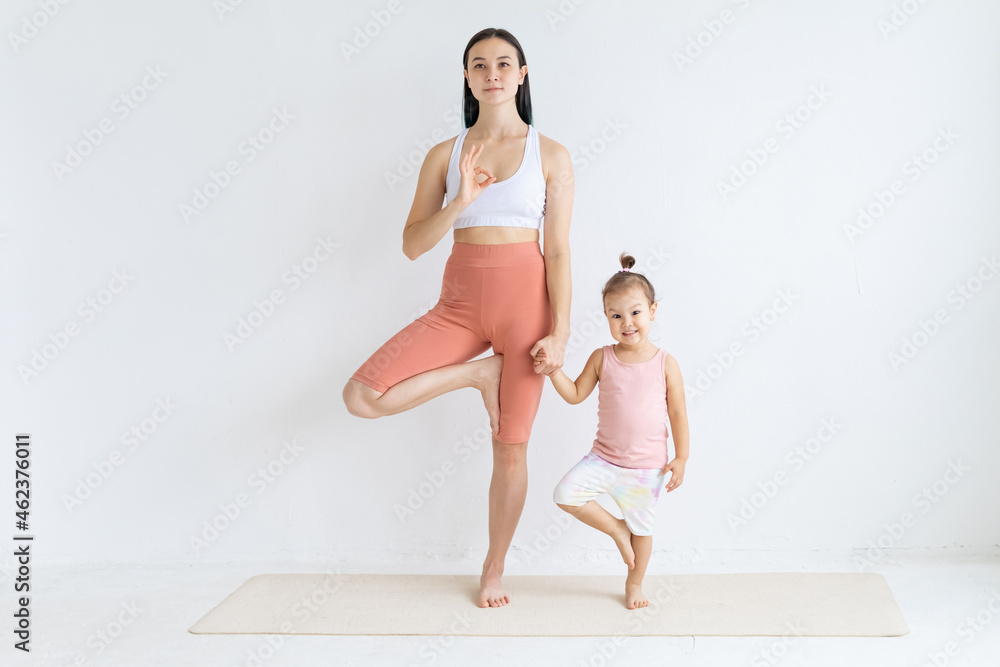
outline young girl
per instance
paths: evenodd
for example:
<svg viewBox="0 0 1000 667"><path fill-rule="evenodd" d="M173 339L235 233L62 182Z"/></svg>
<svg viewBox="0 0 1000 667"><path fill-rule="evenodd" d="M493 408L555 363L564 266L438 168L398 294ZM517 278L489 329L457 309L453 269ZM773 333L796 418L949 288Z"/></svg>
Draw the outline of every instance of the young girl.
<svg viewBox="0 0 1000 667"><path fill-rule="evenodd" d="M576 405L587 398L599 381L598 428L592 450L561 479L554 492L554 499L561 509L613 538L629 569L625 588L627 609L649 606L641 586L651 552L654 509L667 472L671 472L668 493L682 485L688 453L688 429L683 381L676 359L651 343L647 336L657 308L653 287L643 275L631 272L635 259L624 253L619 257L623 269L606 282L602 295L611 335L618 342L593 351L575 383L561 369L548 374L556 390L568 402ZM608 492L624 514L623 520L614 517L593 499ZM667 417L674 433L675 456L668 464Z"/></svg>

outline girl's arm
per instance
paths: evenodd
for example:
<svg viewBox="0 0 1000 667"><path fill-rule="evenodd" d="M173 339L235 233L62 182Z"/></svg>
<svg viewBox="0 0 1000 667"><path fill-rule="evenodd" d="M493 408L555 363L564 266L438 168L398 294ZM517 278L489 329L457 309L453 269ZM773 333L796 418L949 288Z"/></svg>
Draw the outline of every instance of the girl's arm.
<svg viewBox="0 0 1000 667"><path fill-rule="evenodd" d="M667 353L665 363L665 375L667 387L667 399L668 415L674 440L675 456L662 470L664 474L671 471L671 478L666 488L669 492L680 486L683 481L685 468L689 453L689 434L685 400L684 385L678 363L672 355Z"/></svg>
<svg viewBox="0 0 1000 667"><path fill-rule="evenodd" d="M460 185L458 194L442 208L441 203L445 199L447 167L451 152L446 141L431 147L425 158L420 171L414 200L403 231L403 252L412 261L434 247L452 227L458 216L496 178L474 164L483 150L483 144L462 156L460 163ZM488 176L482 183L476 183L475 178L480 172Z"/></svg>
<svg viewBox="0 0 1000 667"><path fill-rule="evenodd" d="M549 376L557 392L570 404L578 404L587 398L592 392L599 380L599 369L603 360L603 350L599 348L590 355L582 372L574 383L560 368L553 372Z"/></svg>

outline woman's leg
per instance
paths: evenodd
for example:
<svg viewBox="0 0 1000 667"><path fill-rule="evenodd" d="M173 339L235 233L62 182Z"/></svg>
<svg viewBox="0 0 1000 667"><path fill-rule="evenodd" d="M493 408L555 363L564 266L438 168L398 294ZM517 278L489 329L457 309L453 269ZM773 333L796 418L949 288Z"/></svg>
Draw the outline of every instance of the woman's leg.
<svg viewBox="0 0 1000 667"><path fill-rule="evenodd" d="M509 596L503 591L501 583L505 558L521 515L525 501L527 488L527 442L514 444L503 443L493 438L493 471L489 494L489 547L482 571L479 607L499 607L509 603Z"/></svg>
<svg viewBox="0 0 1000 667"><path fill-rule="evenodd" d="M539 339L551 332L552 319L546 288L544 262L537 242L484 248L479 251L496 259L484 277L483 300L483 326L495 352L504 356L499 388L499 425L493 441L494 464L489 503L489 549L483 565L479 606L502 606L510 601L501 584L505 557L523 509L527 488L527 446L546 378L534 372L530 349Z"/></svg>
<svg viewBox="0 0 1000 667"><path fill-rule="evenodd" d="M347 382L343 391L344 403L351 414L362 418L375 418L405 411L444 393L465 387L474 387L482 393L495 433L499 427L498 384L503 361L500 356L467 362L489 348L490 343L480 326L482 270L465 265L451 258L445 267L440 298L432 309L397 333L372 354Z"/></svg>
<svg viewBox="0 0 1000 667"><path fill-rule="evenodd" d="M493 433L496 434L499 420L499 385L503 363L503 355L494 355L487 358L470 362L453 364L418 374L393 385L381 393L375 389L354 378L349 379L343 390L343 399L351 415L366 418L374 418L396 414L410 409L444 393L466 387L473 387L480 391L489 416Z"/></svg>

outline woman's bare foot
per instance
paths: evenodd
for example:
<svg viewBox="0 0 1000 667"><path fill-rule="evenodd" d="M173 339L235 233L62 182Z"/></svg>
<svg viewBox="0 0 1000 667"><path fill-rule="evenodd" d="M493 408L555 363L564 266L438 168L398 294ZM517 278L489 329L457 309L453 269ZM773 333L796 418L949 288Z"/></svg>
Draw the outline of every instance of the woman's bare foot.
<svg viewBox="0 0 1000 667"><path fill-rule="evenodd" d="M479 607L483 608L492 607L501 607L509 603L509 596L502 589L500 574L487 574L485 571L481 576L481 587L480 592Z"/></svg>
<svg viewBox="0 0 1000 667"><path fill-rule="evenodd" d="M484 404L488 413L493 436L498 435L500 410L499 401L499 386L501 373L503 365L503 355L495 354L493 356L474 362L478 366L476 376L476 385L482 393Z"/></svg>
<svg viewBox="0 0 1000 667"><path fill-rule="evenodd" d="M623 519L618 519L618 528L614 534L613 538L623 557L623 561L627 564L629 569L633 569L635 564L634 561L634 551L631 542L632 533Z"/></svg>
<svg viewBox="0 0 1000 667"><path fill-rule="evenodd" d="M634 584L626 583L625 589L626 593L626 607L629 609L635 609L648 606L649 602L642 592L641 584Z"/></svg>

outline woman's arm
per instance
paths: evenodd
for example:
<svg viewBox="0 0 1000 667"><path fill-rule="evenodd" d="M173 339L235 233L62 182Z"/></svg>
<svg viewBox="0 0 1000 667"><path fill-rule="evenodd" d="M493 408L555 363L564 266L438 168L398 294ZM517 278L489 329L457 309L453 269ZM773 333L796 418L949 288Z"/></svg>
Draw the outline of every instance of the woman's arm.
<svg viewBox="0 0 1000 667"><path fill-rule="evenodd" d="M553 319L553 329L550 335L538 341L532 351L532 357L540 348L546 352L544 361L535 365L535 372L549 374L563 365L566 344L570 334L571 273L569 233L574 193L574 178L570 154L562 145L547 139L543 141L545 162L548 166L546 177L546 196L544 222L544 255L547 288Z"/></svg>
<svg viewBox="0 0 1000 667"><path fill-rule="evenodd" d="M460 185L458 194L442 208L446 190L447 165L452 151L446 141L429 149L420 171L414 200L403 231L403 252L411 261L433 248L449 231L459 215L495 178L485 170L474 166L483 149L483 145L462 156L460 163ZM488 177L481 183L476 183L475 177L481 173Z"/></svg>
<svg viewBox="0 0 1000 667"><path fill-rule="evenodd" d="M574 383L560 368L553 372L549 376L556 390L564 400L571 404L578 404L587 398L592 392L599 380L598 374L603 360L603 350L599 348L592 353L580 375Z"/></svg>

